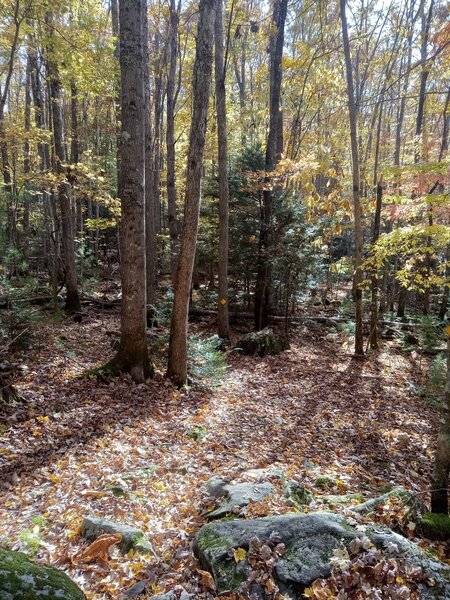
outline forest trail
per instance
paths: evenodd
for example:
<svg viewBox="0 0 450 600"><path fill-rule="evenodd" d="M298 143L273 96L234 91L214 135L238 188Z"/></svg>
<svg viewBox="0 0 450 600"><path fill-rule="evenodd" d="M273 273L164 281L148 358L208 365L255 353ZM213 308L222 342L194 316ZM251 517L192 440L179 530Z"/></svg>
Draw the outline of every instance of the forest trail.
<svg viewBox="0 0 450 600"><path fill-rule="evenodd" d="M0 540L11 548L37 541L38 558L64 564L82 545L78 532L82 516L98 515L141 528L152 541L159 558L154 560L141 555L113 557L109 573L91 565L69 569L69 575L96 599L119 597L119 592L145 576L155 581L148 594L180 584L194 591L197 580L189 543L204 521L205 483L213 474L240 481L252 480L252 469L279 468L317 493L376 492L387 486L403 485L418 494L426 494L430 482L433 442L438 421L436 411L410 390L419 383L423 366L418 358L389 349L356 362L342 349L339 337L325 329L312 333L303 329L293 333L291 350L276 357L256 358L229 354L229 370L221 386L209 389L195 386L186 391L178 391L159 374L147 385L134 385L125 378L108 381L77 378L111 354L110 341L117 322L113 314L102 319L91 312L81 325L67 320L63 325L40 325L35 335L41 337L32 354L22 357L28 366L17 386L28 402L3 415L0 442ZM273 499L248 506L248 516L283 513L289 511L279 488Z"/></svg>

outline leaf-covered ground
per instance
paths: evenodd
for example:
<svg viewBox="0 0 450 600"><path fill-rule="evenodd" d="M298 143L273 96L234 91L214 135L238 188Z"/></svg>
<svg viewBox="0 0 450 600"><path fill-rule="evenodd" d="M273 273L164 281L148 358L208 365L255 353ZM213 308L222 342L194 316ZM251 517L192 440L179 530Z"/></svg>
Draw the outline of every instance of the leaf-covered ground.
<svg viewBox="0 0 450 600"><path fill-rule="evenodd" d="M117 315L98 316L93 311L79 324L69 320L57 325L38 325L32 352L26 350L20 360L26 367L16 385L27 401L23 405L0 408L0 544L34 553L38 559L62 566L92 599L120 598L120 592L142 579L151 579L147 596L181 585L196 598L210 598L212 593L190 550L192 538L204 522L205 501L204 484L213 474L240 481L252 480L252 470L276 466L307 485L315 493L363 492L371 495L388 486L403 485L427 500L435 435L438 424L437 412L411 391L423 376L422 359L387 348L363 361L355 361L342 346L342 340L325 329L313 332L302 329L294 331L292 349L278 356L261 359L230 354L228 374L220 388L194 387L180 392L164 380L162 371L147 385L135 385L125 377L108 381L78 376L111 356L111 332L117 331ZM83 547L78 528L84 515L103 516L141 528L152 541L157 558L131 553L125 557L114 552L107 569L98 565L73 565L70 558ZM279 492L271 501L249 506L248 516L280 513L290 510Z"/></svg>

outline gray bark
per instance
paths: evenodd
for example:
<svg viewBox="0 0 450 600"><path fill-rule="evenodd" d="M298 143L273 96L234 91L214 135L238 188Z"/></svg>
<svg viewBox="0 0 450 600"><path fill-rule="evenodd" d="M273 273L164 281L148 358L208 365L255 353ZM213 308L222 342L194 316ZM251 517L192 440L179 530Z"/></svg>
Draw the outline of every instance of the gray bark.
<svg viewBox="0 0 450 600"><path fill-rule="evenodd" d="M217 5L215 21L215 85L217 122L218 156L219 196L219 253L218 276L218 336L224 339L230 339L228 292L228 251L229 242L228 238L229 216L228 160L226 101L224 51L223 18L223 0L217 0Z"/></svg>
<svg viewBox="0 0 450 600"><path fill-rule="evenodd" d="M187 382L187 333L189 301L198 229L203 162L212 71L215 9L217 0L199 0L199 17L192 89L193 107L186 175L185 205L176 280L174 291L174 302L171 325L167 376L177 385L182 386Z"/></svg>
<svg viewBox="0 0 450 600"><path fill-rule="evenodd" d="M178 248L179 226L177 215L177 201L175 171L175 99L176 99L175 90L178 45L178 26L180 3L176 9L175 0L170 0L170 33L168 45L169 45L169 64L166 93L167 111L166 138L167 162L167 187L168 209L168 223L170 239L170 250L171 254L170 258L172 281L174 285L176 275L176 271Z"/></svg>
<svg viewBox="0 0 450 600"><path fill-rule="evenodd" d="M282 116L280 108L282 72L282 60L284 40L284 31L287 12L287 0L275 0L272 19L275 26L275 31L270 41L270 100L269 129L266 147L265 170L268 174L275 169L279 155L280 140L282 140ZM272 287L271 282L271 266L270 255L273 242L273 194L268 176L267 186L263 193L261 212L261 223L259 240L257 277L255 295L255 329L259 330L264 328L268 325L271 306Z"/></svg>
<svg viewBox="0 0 450 600"><path fill-rule="evenodd" d="M151 374L146 339L146 275L145 252L145 160L144 154L145 118L143 16L146 12L146 0L119 0L120 30L120 48L119 52L121 79L121 120L119 194L121 201L121 279L122 285L121 336L119 349L114 363L118 370L129 372L136 382L142 382Z"/></svg>
<svg viewBox="0 0 450 600"><path fill-rule="evenodd" d="M66 298L65 310L70 313L80 312L81 308L77 283L73 222L70 197L70 185L67 180L65 164L67 160L66 152L63 111L62 85L58 66L54 59L53 42L54 31L52 26L53 20L52 12L46 14L46 23L48 27L49 41L47 56L47 72L49 81L52 115L55 168L61 179L58 188L58 196L62 226L62 241L65 272Z"/></svg>
<svg viewBox="0 0 450 600"><path fill-rule="evenodd" d="M358 109L355 99L352 65L346 13L346 4L345 0L340 0L340 11L347 83L347 90L352 162L352 177L354 220L355 245L354 268L355 266L354 283L355 305L355 355L360 356L364 356L363 337L363 314L362 293L361 284L363 280L363 274L360 266L362 263L362 247L363 243L362 232L362 219L360 197L360 183L358 137L357 124Z"/></svg>

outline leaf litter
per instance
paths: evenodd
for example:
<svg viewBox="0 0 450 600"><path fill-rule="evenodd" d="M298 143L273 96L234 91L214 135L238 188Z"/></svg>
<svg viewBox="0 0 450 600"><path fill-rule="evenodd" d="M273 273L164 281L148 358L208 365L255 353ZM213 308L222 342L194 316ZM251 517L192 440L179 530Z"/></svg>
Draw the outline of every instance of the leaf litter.
<svg viewBox="0 0 450 600"><path fill-rule="evenodd" d="M266 470L281 469L286 478L295 478L315 494L339 494L359 492L370 497L387 487L402 485L427 500L434 443L439 422L437 410L413 394L411 382L419 383L422 366L415 358L387 348L363 362L351 360L335 339L304 330L294 333L291 350L275 357L263 358L229 355L229 370L224 385L213 390L199 386L179 391L163 378L162 368L147 385L134 385L126 376L111 380L79 377L111 355L110 338L117 325L117 314L99 316L92 312L80 324L67 321L60 325L40 325L39 335L46 343L18 358L27 366L16 385L27 402L12 407L3 405L0 415L0 544L30 552L25 531L34 534L36 559L62 567L81 586L90 600L119 599L126 590L139 590L141 599L164 591L184 589L196 598L214 598L214 581L197 564L190 549L193 537L204 523L208 502L204 483L214 475L230 481L252 481ZM90 553L80 536L82 518L91 514L138 527L152 541L157 557L132 552L122 556L110 537ZM248 518L292 511L282 493L280 481L273 481L278 491L272 498L248 505L241 513ZM279 549L257 548L256 540L250 558L258 565L263 552L269 553L270 569L258 575L268 591L275 589L270 570ZM234 560L244 560L243 549L235 549ZM320 508L320 498L312 507ZM448 558L441 546L442 558Z"/></svg>

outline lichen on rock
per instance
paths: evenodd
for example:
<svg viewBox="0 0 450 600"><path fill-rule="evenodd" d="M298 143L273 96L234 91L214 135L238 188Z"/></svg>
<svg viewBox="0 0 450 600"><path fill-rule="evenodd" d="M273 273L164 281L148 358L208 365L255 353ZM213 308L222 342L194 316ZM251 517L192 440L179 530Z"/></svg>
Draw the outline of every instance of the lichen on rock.
<svg viewBox="0 0 450 600"><path fill-rule="evenodd" d="M0 596L1 600L47 600L87 600L84 594L79 588L63 571L50 567L40 565L30 560L25 554L0 548Z"/></svg>

